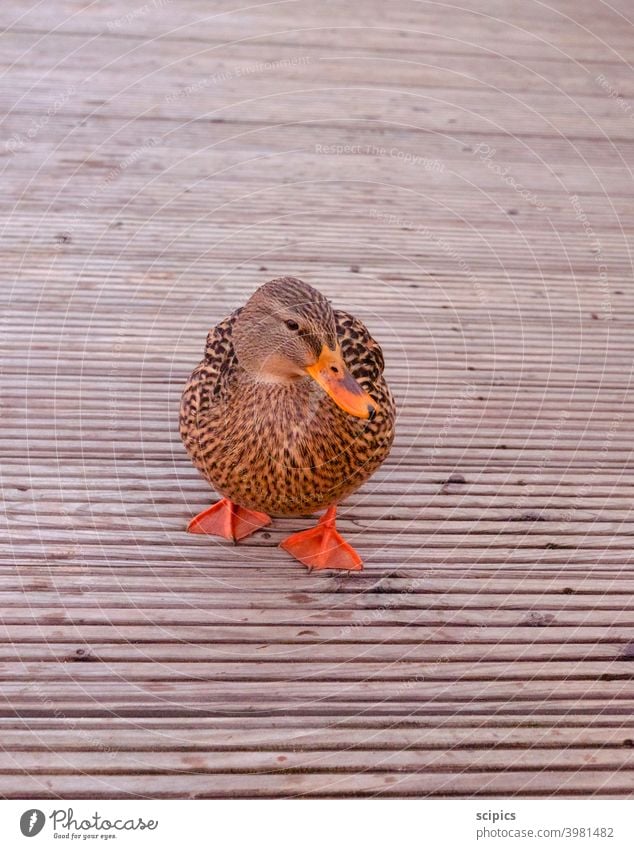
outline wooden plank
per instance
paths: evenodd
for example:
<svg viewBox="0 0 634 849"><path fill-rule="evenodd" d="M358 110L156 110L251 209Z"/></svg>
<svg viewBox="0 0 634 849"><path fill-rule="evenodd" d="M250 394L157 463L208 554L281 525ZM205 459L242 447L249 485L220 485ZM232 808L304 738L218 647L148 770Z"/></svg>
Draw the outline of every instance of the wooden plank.
<svg viewBox="0 0 634 849"><path fill-rule="evenodd" d="M326 611L335 611L348 616L350 611L391 611L410 610L418 615L423 611L461 611L468 607L472 611L489 611L509 610L550 612L559 611L613 611L621 613L629 609L634 611L631 595L624 589L617 593L586 594L575 598L575 592L555 594L526 594L521 592L510 594L477 592L476 596L455 592L455 587L444 595L429 596L421 592L414 594L381 592L376 594L364 593L358 595L320 592L311 597L302 593L292 593L278 598L275 593L259 594L254 588L248 601L263 615L265 610L274 611L287 621L301 611L308 616L324 615ZM93 608L109 610L192 609L214 618L218 617L217 611L236 611L226 615L236 618L243 616L244 601L240 590L221 593L211 598L208 592L193 593L182 590L163 590L157 587L151 592L137 592L127 589L114 593L99 592L83 583L77 589L75 598L70 591L60 597L61 589L48 593L30 591L28 597L28 605L34 616L50 616L57 606L76 615L83 615L85 611ZM0 604L7 615L19 616L25 605L24 590L11 593L0 593Z"/></svg>
<svg viewBox="0 0 634 849"><path fill-rule="evenodd" d="M240 643L255 645L308 645L318 654L320 645L326 642L354 644L361 646L387 642L401 646L412 646L420 643L450 645L468 641L475 645L517 645L519 641L529 645L549 644L571 640L577 644L620 644L625 650L632 643L634 635L631 627L612 628L606 629L605 625L560 626L547 622L521 626L488 626L485 618L480 625L468 626L439 625L424 627L413 625L364 625L352 629L347 622L337 626L327 626L314 622L292 625L267 626L263 625L187 625L172 623L156 628L148 616L148 624L86 624L80 621L73 625L62 622L0 626L0 643L12 644L16 642L30 644L45 641L55 644L79 641L80 647L98 641L126 644L132 641L139 644L154 643L157 638L176 643L191 643L209 646Z"/></svg>
<svg viewBox="0 0 634 849"><path fill-rule="evenodd" d="M212 687L205 681L187 681L186 689L179 680L157 681L118 680L115 676L106 681L65 679L62 692L58 684L47 681L22 682L8 681L3 683L3 695L16 711L43 708L50 710L120 710L151 711L163 708L177 711L208 710L240 710L248 715L263 710L283 710L284 706L319 713L338 703L347 709L382 708L400 712L440 704L470 706L476 700L478 709L490 705L504 706L508 709L529 704L551 702L556 709L558 701L564 704L584 702L588 708L598 709L610 704L627 710L634 699L629 676L623 680L549 680L429 681L414 675L388 687L384 681L372 680L350 681L221 681Z"/></svg>
<svg viewBox="0 0 634 849"><path fill-rule="evenodd" d="M27 722L35 727L28 731L5 728L5 720L0 719L3 728L5 763L15 771L22 765L21 752L31 753L53 751L57 753L98 752L236 752L266 751L271 752L337 752L370 751L391 753L417 751L433 752L460 751L465 758L466 752L494 750L507 755L518 750L541 751L543 758L565 751L578 757L598 749L605 754L606 764L611 753L615 759L625 756L631 747L632 726L591 728L549 727L513 728L461 727L382 728L370 727L364 729L327 727L281 728L266 727L234 729L204 728L204 720L196 720L200 727L187 727L185 719L179 720L179 726L169 728L164 722L155 728L145 728L138 725L108 730L83 724L65 730L40 727L33 718ZM629 759L621 761L625 765L631 765L631 751ZM281 761L272 765L279 770ZM67 761L72 763L72 756L67 755Z"/></svg>
<svg viewBox="0 0 634 849"><path fill-rule="evenodd" d="M632 645L614 642L580 643L572 639L564 643L555 642L475 643L471 642L410 644L377 642L373 643L319 643L318 653L313 654L304 643L271 643L230 642L194 644L170 641L170 635L164 635L164 642L118 642L90 638L79 633L75 642L0 643L0 659L2 663L43 661L76 664L135 662L151 665L155 663L166 664L182 661L194 664L193 677L200 662L263 663L267 661L284 662L320 663L335 662L341 666L341 671L352 670L354 663L379 663L383 665L400 663L419 664L431 663L447 665L448 673L457 664L485 664L489 662L515 664L521 676L524 663L567 661L570 671L592 661L616 662L622 660L631 663ZM74 671L66 670L66 674L72 677Z"/></svg>
<svg viewBox="0 0 634 849"><path fill-rule="evenodd" d="M63 776L48 774L25 776L0 776L0 795L4 798L69 798L73 799L146 798L293 798L312 797L325 798L345 796L364 797L425 797L436 796L444 798L471 796L489 798L521 795L527 797L551 797L555 795L606 798L630 797L634 786L634 774L630 771L565 771L556 769L490 773L470 773L440 772L436 773L366 772L349 775L344 774L220 775L207 776L201 775L104 776L97 774L84 774L80 776Z"/></svg>
<svg viewBox="0 0 634 849"><path fill-rule="evenodd" d="M552 741L558 737L554 731L588 729L619 729L626 732L632 727L632 718L625 715L596 714L592 715L566 714L545 711L537 714L526 713L477 715L461 714L441 717L440 721L430 714L421 713L402 718L376 715L366 712L354 715L332 713L327 716L314 716L304 719L300 716L277 714L269 716L219 716L215 717L195 716L168 717L164 716L106 717L0 717L0 727L11 732L28 730L37 733L48 730L71 732L76 729L80 734L97 731L123 732L138 729L140 733L166 734L170 737L182 731L219 731L225 733L251 730L255 732L278 731L288 732L294 736L329 730L374 732L401 730L450 729L504 730L507 734L512 729L549 731Z"/></svg>
<svg viewBox="0 0 634 849"><path fill-rule="evenodd" d="M510 637L513 629L523 632L532 627L544 634L583 627L591 630L604 627L606 636L614 638L615 633L634 633L634 610L577 610L555 609L542 605L535 609L502 610L497 607L480 610L451 610L422 608L418 609L383 607L374 615L362 610L329 608L313 610L299 608L255 610L249 607L227 608L196 608L178 607L141 609L135 606L123 607L43 607L34 609L26 606L6 609L0 629L7 634L21 628L62 625L68 628L79 626L143 627L148 621L157 627L190 628L196 626L205 627L210 635L216 627L219 632L242 627L246 633L280 627L280 634L302 626L318 627L322 633L338 634L344 639L357 629L393 632L406 628L412 632L406 636L411 640L433 628L480 629L486 634L500 634L505 630Z"/></svg>
<svg viewBox="0 0 634 849"><path fill-rule="evenodd" d="M0 795L12 798L383 796L631 796L634 629L631 502L632 332L630 163L634 149L623 100L634 93L621 8L583 9L567 0L539 13L513 0L500 20L486 0L467 8L371 4L385 25L367 28L343 6L334 29L308 1L236 11L227 2L205 11L186 3L166 5L157 16L130 10L122 0L86 8L77 0L29 10L10 0L0 10L5 37L3 184L0 213L6 244L2 305L3 536L0 542ZM388 464L341 509L340 527L367 560L360 576L310 575L276 548L283 535L310 525L309 520L283 520L236 548L183 532L188 517L216 497L185 457L175 429L180 392L213 323L244 301L259 282L289 272L315 282L335 303L360 315L380 340L399 407L397 442Z"/></svg>
<svg viewBox="0 0 634 849"><path fill-rule="evenodd" d="M558 661L535 662L527 657L523 660L485 662L461 662L456 658L439 659L427 664L408 659L377 663L365 658L361 661L355 657L344 662L324 663L315 658L308 662L304 660L225 662L221 661L173 662L162 660L157 664L148 659L138 662L104 661L98 652L85 652L71 661L56 663L47 658L38 662L0 663L0 682L19 682L68 681L77 682L106 681L113 678L134 682L148 681L191 682L249 682L255 679L274 682L332 682L336 681L395 682L397 686L417 681L436 682L499 682L528 680L536 685L543 682L615 681L630 682L632 675L632 661Z"/></svg>
<svg viewBox="0 0 634 849"><path fill-rule="evenodd" d="M199 750L192 752L111 751L75 752L0 752L0 771L2 775L15 776L18 782L23 778L50 775L98 774L104 776L145 775L149 777L171 774L212 775L227 773L270 775L296 773L328 774L333 772L357 775L367 772L416 773L454 772L458 774L489 773L495 771L535 771L558 770L604 774L607 780L611 774L634 772L634 755L628 747L606 750L534 750L511 750L427 751L418 749L378 750L371 746L366 750L339 749L334 751L312 750L308 752L296 752L288 748L270 752L214 752Z"/></svg>

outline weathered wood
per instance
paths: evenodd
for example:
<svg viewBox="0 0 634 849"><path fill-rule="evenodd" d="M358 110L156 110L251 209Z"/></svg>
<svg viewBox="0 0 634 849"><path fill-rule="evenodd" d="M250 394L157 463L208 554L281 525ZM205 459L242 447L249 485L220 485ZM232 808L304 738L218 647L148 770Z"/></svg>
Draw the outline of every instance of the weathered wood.
<svg viewBox="0 0 634 849"><path fill-rule="evenodd" d="M454 632L477 629L487 635L502 635L505 630L510 638L516 630L525 634L532 627L545 636L580 627L592 630L603 627L605 636L611 639L617 634L634 638L634 610L565 610L539 605L536 610L527 605L514 611L491 608L481 610L410 608L406 606L399 609L386 606L373 611L331 608L307 610L303 606L257 610L246 608L153 607L146 610L135 607L59 607L9 607L5 609L0 631L8 634L20 629L57 626L72 627L108 626L114 629L123 626L145 630L149 618L155 627L185 628L202 627L201 636L218 634L240 627L248 634L256 630L273 636L277 627L281 636L303 626L318 627L321 634L344 640L354 639L355 628L377 636L382 630L396 638L400 627L405 641L413 641L435 629L452 628Z"/></svg>
<svg viewBox="0 0 634 849"><path fill-rule="evenodd" d="M396 753L405 750L442 752L446 750L477 751L492 749L503 752L521 749L538 750L550 754L573 750L578 755L599 748L608 755L614 748L626 756L632 744L632 727L534 727L526 728L448 727L437 722L435 728L380 728L294 727L289 723L287 727L268 727L263 724L256 728L204 728L205 720L194 720L199 727L187 727L185 718L177 728L165 724L153 728L137 727L133 730L105 729L88 725L86 720L66 730L42 728L35 719L27 720L32 729L28 731L4 728L5 720L0 719L3 730L3 753L48 751L61 752L140 752L201 751L205 752L298 751L353 751L360 750ZM21 766L20 755L12 754L14 768Z"/></svg>
<svg viewBox="0 0 634 849"><path fill-rule="evenodd" d="M631 160L632 41L619 10L560 0L537 11L511 0L502 19L487 0L473 0L469 7L370 2L365 14L382 25L365 27L355 6L340 3L335 27L309 1L237 10L226 0L208 10L187 2L133 10L122 0L87 7L78 0L35 6L8 0L0 7L5 68L0 215L4 237L1 333L3 534L0 544L0 795L8 797L551 796L631 796L634 694L632 354ZM290 273L306 278L367 323L382 346L399 409L396 445L387 465L341 508L340 527L367 561L360 575L308 574L277 547L284 534L310 525L309 519L283 520L238 547L184 533L187 519L215 497L184 456L176 430L181 387L203 350L207 330L267 278Z"/></svg>
<svg viewBox="0 0 634 849"><path fill-rule="evenodd" d="M528 616L523 626L519 621L491 627L484 616L480 623L460 626L439 623L423 627L414 624L382 625L372 622L353 627L348 622L327 626L315 620L298 625L278 624L267 625L245 624L223 625L166 623L158 627L150 622L144 625L124 621L119 624L96 624L79 621L71 624L67 621L64 610L60 608L53 622L42 621L33 625L0 625L0 642L10 643L19 642L30 643L48 641L52 643L79 640L86 642L103 641L120 643L137 642L155 642L158 637L172 641L203 643L209 645L240 642L255 644L307 644L318 657L318 646L323 642L370 644L389 642L410 646L425 643L450 644L467 642L478 644L516 644L523 641L530 644L553 643L571 640L575 642L621 644L626 655L634 638L634 628L630 626L608 627L604 624L591 626L579 621L577 625L559 626L554 619Z"/></svg>
<svg viewBox="0 0 634 849"><path fill-rule="evenodd" d="M307 750L297 752L285 747L272 752L254 751L229 751L213 752L201 749L190 752L175 751L95 750L91 752L35 752L22 750L18 752L0 752L0 773L20 778L45 774L75 775L79 772L104 776L126 776L131 774L152 776L173 774L200 775L214 775L229 772L268 775L310 772L314 774L345 773L356 775L365 772L454 772L464 774L500 771L544 771L552 769L580 773L587 772L604 774L607 780L614 771L629 772L634 770L634 755L628 747L592 750L582 749L510 749L456 751L452 749L423 750L404 747L394 750L375 748L369 740L367 749Z"/></svg>
<svg viewBox="0 0 634 849"><path fill-rule="evenodd" d="M458 659L442 656L429 663L409 659L378 663L368 659L352 658L344 662L327 663L286 660L282 661L198 662L173 662L162 659L159 664L149 658L138 662L105 661L99 654L85 651L79 655L75 652L74 658L56 663L49 658L40 662L2 663L0 667L0 682L20 682L64 681L83 682L100 680L107 681L114 677L128 681L221 682L249 682L255 679L274 682L382 681L409 688L415 681L482 682L523 681L529 679L534 685L546 681L576 682L597 680L630 682L632 678L631 661L532 661L519 653L511 662L495 661L462 662Z"/></svg>
<svg viewBox="0 0 634 849"><path fill-rule="evenodd" d="M485 644L466 642L447 644L442 642L421 644L383 643L319 643L319 653L307 652L303 643L205 643L194 645L183 642L171 642L166 634L164 643L141 642L135 644L110 642L106 640L88 641L80 636L75 642L0 643L0 661L28 663L41 661L77 664L132 662L151 664L157 662L162 664L179 661L195 664L190 673L195 677L200 662L262 663L266 661L285 662L304 662L309 665L331 661L341 665L348 664L373 662L388 665L404 662L410 664L430 663L448 665L449 675L454 664L484 664L488 662L517 664L521 676L524 663L567 661L569 675L574 670L582 675L585 662L600 660L610 662L628 660L630 650L626 644L612 643L577 643L573 641L544 643L526 642ZM75 674L70 670L66 671L69 676Z"/></svg>
<svg viewBox="0 0 634 849"><path fill-rule="evenodd" d="M120 798L212 798L339 797L343 796L368 797L449 797L480 796L485 798L514 796L541 797L557 795L605 798L631 797L634 786L634 773L629 770L596 771L560 770L555 767L549 769L466 773L456 772L380 772L364 771L350 774L305 772L284 774L156 775L134 775L113 776L85 773L79 776L68 776L42 773L24 776L0 776L0 794L5 798L49 798L108 799L115 795Z"/></svg>

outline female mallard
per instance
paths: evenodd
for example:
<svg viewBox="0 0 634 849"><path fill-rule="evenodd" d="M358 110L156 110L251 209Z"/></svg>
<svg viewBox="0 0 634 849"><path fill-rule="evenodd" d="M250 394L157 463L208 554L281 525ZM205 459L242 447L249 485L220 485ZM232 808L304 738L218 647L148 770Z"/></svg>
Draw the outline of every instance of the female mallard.
<svg viewBox="0 0 634 849"><path fill-rule="evenodd" d="M393 440L395 412L393 399L382 374L384 364L381 350L361 321L342 311L333 311L328 300L314 288L295 278L277 278L260 287L244 305L209 332L204 359L193 372L181 399L180 434L193 463L224 498L192 519L187 531L219 535L237 541L271 522L270 516L306 515L328 508L316 527L293 535L282 542L282 547L306 565L316 569L360 570L363 564L357 552L335 531L336 505L368 479L387 457Z"/></svg>

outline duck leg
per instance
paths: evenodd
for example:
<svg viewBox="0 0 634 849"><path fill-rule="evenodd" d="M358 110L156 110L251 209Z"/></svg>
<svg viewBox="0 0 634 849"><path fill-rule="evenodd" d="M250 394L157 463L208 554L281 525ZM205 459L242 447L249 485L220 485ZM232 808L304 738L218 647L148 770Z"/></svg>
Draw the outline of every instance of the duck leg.
<svg viewBox="0 0 634 849"><path fill-rule="evenodd" d="M270 517L266 514L241 507L225 497L221 500L192 518L187 527L187 532L194 533L216 535L236 542L246 537L271 523Z"/></svg>
<svg viewBox="0 0 634 849"><path fill-rule="evenodd" d="M362 560L359 555L343 538L336 530L336 505L330 507L315 527L292 535L287 538L280 543L281 547L310 568L318 570L329 569L356 571L363 568Z"/></svg>

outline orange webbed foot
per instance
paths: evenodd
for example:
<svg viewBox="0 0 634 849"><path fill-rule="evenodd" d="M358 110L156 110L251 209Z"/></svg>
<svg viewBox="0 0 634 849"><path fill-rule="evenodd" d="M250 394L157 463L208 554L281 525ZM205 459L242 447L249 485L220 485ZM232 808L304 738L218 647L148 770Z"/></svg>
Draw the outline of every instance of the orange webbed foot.
<svg viewBox="0 0 634 849"><path fill-rule="evenodd" d="M235 542L246 537L271 523L270 517L266 514L238 506L228 499L224 498L192 518L188 525L187 531L193 533L215 535Z"/></svg>
<svg viewBox="0 0 634 849"><path fill-rule="evenodd" d="M364 567L360 555L343 538L337 531L335 526L336 516L336 505L328 509L315 527L292 535L287 538L280 543L282 548L311 569L319 570L330 569L353 571L358 571Z"/></svg>

